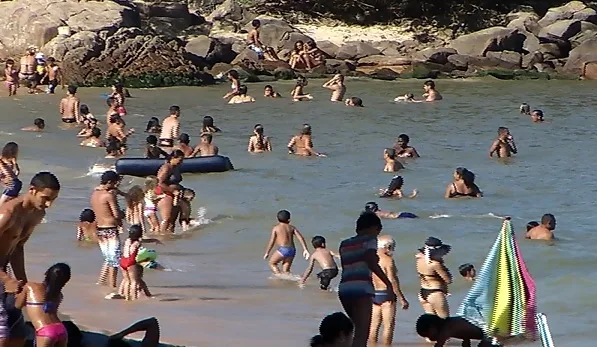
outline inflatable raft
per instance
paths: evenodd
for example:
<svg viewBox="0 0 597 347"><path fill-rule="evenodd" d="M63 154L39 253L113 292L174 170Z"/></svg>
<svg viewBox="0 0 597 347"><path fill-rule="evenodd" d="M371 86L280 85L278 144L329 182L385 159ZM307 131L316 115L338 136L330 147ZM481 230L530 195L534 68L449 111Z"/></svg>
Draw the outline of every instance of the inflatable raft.
<svg viewBox="0 0 597 347"><path fill-rule="evenodd" d="M228 157L216 155L216 156L185 158L181 166L181 173L202 173L223 172L235 169ZM141 177L156 175L160 167L165 163L165 159L130 158L122 158L116 161L115 168L117 173L121 175L125 175Z"/></svg>

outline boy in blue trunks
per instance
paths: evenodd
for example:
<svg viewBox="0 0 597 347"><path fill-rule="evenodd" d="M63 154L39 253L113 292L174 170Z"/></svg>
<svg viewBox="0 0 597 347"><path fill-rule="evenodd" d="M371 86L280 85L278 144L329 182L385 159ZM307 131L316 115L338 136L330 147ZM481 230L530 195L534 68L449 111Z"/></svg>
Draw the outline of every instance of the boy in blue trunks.
<svg viewBox="0 0 597 347"><path fill-rule="evenodd" d="M290 212L286 210L280 210L277 215L278 224L272 228L271 236L264 255L264 260L267 260L274 245L278 247L277 251L272 254L269 261L269 265L273 273L277 275L281 273L290 274L290 269L293 261L296 254L296 250L294 242L294 236L297 237L303 249L303 255L307 260L310 255L304 238L297 228L290 224ZM282 271L280 271L278 265L282 261Z"/></svg>
<svg viewBox="0 0 597 347"><path fill-rule="evenodd" d="M320 288L327 291L332 279L338 275L338 267L333 257L338 256L326 248L326 241L324 237L320 236L316 236L312 238L312 243L314 250L309 260L309 265L301 279L301 283L304 284L312 272L316 261L322 270L317 276L320 281Z"/></svg>

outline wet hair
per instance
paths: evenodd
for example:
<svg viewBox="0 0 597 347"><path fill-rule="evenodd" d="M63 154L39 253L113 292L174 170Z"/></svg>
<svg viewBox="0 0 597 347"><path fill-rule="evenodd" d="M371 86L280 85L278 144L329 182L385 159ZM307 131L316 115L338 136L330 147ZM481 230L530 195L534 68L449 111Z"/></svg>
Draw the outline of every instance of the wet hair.
<svg viewBox="0 0 597 347"><path fill-rule="evenodd" d="M277 220L281 223L283 223L288 224L290 221L291 215L289 211L285 210L282 210L277 213Z"/></svg>
<svg viewBox="0 0 597 347"><path fill-rule="evenodd" d="M2 150L1 155L4 158L16 158L18 154L19 145L15 142L9 142L7 143L6 143Z"/></svg>
<svg viewBox="0 0 597 347"><path fill-rule="evenodd" d="M416 323L416 331L419 336L429 338L433 338L430 330L434 329L439 330L441 326L444 322L444 319L436 315L430 314L422 314L418 319Z"/></svg>
<svg viewBox="0 0 597 347"><path fill-rule="evenodd" d="M159 127L160 125L159 119L156 117L151 117L147 124L146 131L147 132L153 128L155 127Z"/></svg>
<svg viewBox="0 0 597 347"><path fill-rule="evenodd" d="M265 147L264 130L263 126L260 124L256 124L254 128L254 130L257 135L257 140L259 147L259 148L264 149Z"/></svg>
<svg viewBox="0 0 597 347"><path fill-rule="evenodd" d="M350 318L342 312L336 312L325 317L322 321L319 328L319 335L313 336L310 342L310 347L320 347L334 343L342 334L347 335L351 335L354 331L354 325Z"/></svg>
<svg viewBox="0 0 597 347"><path fill-rule="evenodd" d="M253 19L255 20L252 20L251 25L255 28L260 26L261 25L261 21L257 19Z"/></svg>
<svg viewBox="0 0 597 347"><path fill-rule="evenodd" d="M201 138L205 138L208 143L211 143L213 139L213 136L211 134L207 133L208 134L203 134L202 133Z"/></svg>
<svg viewBox="0 0 597 347"><path fill-rule="evenodd" d="M169 110L170 114L172 114L180 112L180 107L176 105L171 105L173 106L170 106Z"/></svg>
<svg viewBox="0 0 597 347"><path fill-rule="evenodd" d="M264 88L264 90L269 89L271 89L273 92L273 87L270 85L266 85Z"/></svg>
<svg viewBox="0 0 597 347"><path fill-rule="evenodd" d="M214 125L214 120L212 116L205 116L203 119L203 127L213 127Z"/></svg>
<svg viewBox="0 0 597 347"><path fill-rule="evenodd" d="M101 177L100 180L100 184L104 185L106 184L119 182L121 178L119 174L114 171L110 170L104 172Z"/></svg>
<svg viewBox="0 0 597 347"><path fill-rule="evenodd" d="M85 115L90 113L88 106L86 104L82 104L81 106L80 104L80 113Z"/></svg>
<svg viewBox="0 0 597 347"><path fill-rule="evenodd" d="M239 79L239 74L236 70L232 69L233 70L229 70L227 74L228 75L235 79Z"/></svg>
<svg viewBox="0 0 597 347"><path fill-rule="evenodd" d="M428 81L424 82L424 86L428 86L433 89L435 88L435 82L431 80L426 80Z"/></svg>
<svg viewBox="0 0 597 347"><path fill-rule="evenodd" d="M546 224L555 222L555 217L553 214L547 213L548 214L544 214L541 219L541 224L545 225Z"/></svg>
<svg viewBox="0 0 597 347"><path fill-rule="evenodd" d="M307 79L303 76L299 76L297 77L296 86L301 87L303 87L307 85Z"/></svg>
<svg viewBox="0 0 597 347"><path fill-rule="evenodd" d="M116 98L112 97L108 97L106 100L106 103L108 107L112 107L117 101Z"/></svg>
<svg viewBox="0 0 597 347"><path fill-rule="evenodd" d="M56 191L60 190L61 187L58 179L55 175L50 172L44 171L39 172L31 179L30 186L35 188L37 190L50 189Z"/></svg>
<svg viewBox="0 0 597 347"><path fill-rule="evenodd" d="M304 125L303 123L303 129L302 127L301 134L304 135L311 135L312 133L312 129L310 125L305 123Z"/></svg>
<svg viewBox="0 0 597 347"><path fill-rule="evenodd" d="M475 186L475 182L474 184L475 178L475 174L469 170L465 168L461 167L456 168L456 172L462 179L466 187L470 188L474 188Z"/></svg>
<svg viewBox="0 0 597 347"><path fill-rule="evenodd" d="M96 218L95 214L93 210L88 208L83 210L82 211L79 218L80 223L81 222L86 222L91 223L95 222Z"/></svg>
<svg viewBox="0 0 597 347"><path fill-rule="evenodd" d="M40 118L36 118L34 121L34 125L38 128L40 129L44 129L45 127L45 123L44 119Z"/></svg>
<svg viewBox="0 0 597 347"><path fill-rule="evenodd" d="M355 97L351 97L350 99L353 105L354 106L359 107L363 107L363 103L361 98Z"/></svg>
<svg viewBox="0 0 597 347"><path fill-rule="evenodd" d="M184 133L181 133L179 137L179 142L188 145L190 142L190 138L188 134Z"/></svg>
<svg viewBox="0 0 597 347"><path fill-rule="evenodd" d="M396 159L396 150L393 148L386 148L384 151L388 156L391 159Z"/></svg>
<svg viewBox="0 0 597 347"><path fill-rule="evenodd" d="M356 222L356 233L359 234L364 230L373 227L377 227L381 228L382 226L381 219L373 212L367 211L363 211L359 217Z"/></svg>
<svg viewBox="0 0 597 347"><path fill-rule="evenodd" d="M93 128L92 128L91 132L91 136L94 137L95 137L99 138L101 135L101 130L99 128L95 127Z"/></svg>
<svg viewBox="0 0 597 347"><path fill-rule="evenodd" d="M128 234L128 238L132 240L132 241L136 241L140 240L143 236L143 231L142 227L138 224L134 224L129 227Z"/></svg>
<svg viewBox="0 0 597 347"><path fill-rule="evenodd" d="M541 119L543 119L544 115L542 110L534 110L530 113L533 115L534 114Z"/></svg>
<svg viewBox="0 0 597 347"><path fill-rule="evenodd" d="M379 207L377 203L375 202L367 202L364 210L368 212L372 212L374 213L378 211L379 211Z"/></svg>
<svg viewBox="0 0 597 347"><path fill-rule="evenodd" d="M46 313L51 312L55 312L57 307L61 300L61 291L71 277L71 271L70 266L64 263L57 263L49 268L46 272L43 283L46 289L45 292L45 302L43 306L43 311Z"/></svg>
<svg viewBox="0 0 597 347"><path fill-rule="evenodd" d="M137 185L133 185L128 191L126 197L127 207L131 208L137 203L142 202L144 197L144 192L141 186Z"/></svg>
<svg viewBox="0 0 597 347"><path fill-rule="evenodd" d="M14 60L12 59L7 59L6 61L6 65L14 65Z"/></svg>
<svg viewBox="0 0 597 347"><path fill-rule="evenodd" d="M520 107L520 113L523 114L529 114L530 112L530 105L529 105L526 103L522 103Z"/></svg>
<svg viewBox="0 0 597 347"><path fill-rule="evenodd" d="M69 94L73 95L76 94L78 88L76 86L70 85L72 86L68 86L67 90Z"/></svg>
<svg viewBox="0 0 597 347"><path fill-rule="evenodd" d="M414 95L413 93L409 93L405 95L407 96L406 97L409 99L414 99Z"/></svg>
<svg viewBox="0 0 597 347"><path fill-rule="evenodd" d="M173 159L177 159L184 158L184 152L180 150L176 150L171 153L172 154L168 157L167 161L170 162L172 158Z"/></svg>
<svg viewBox="0 0 597 347"><path fill-rule="evenodd" d="M408 144L410 140L409 136L405 134L400 134L397 138L406 144Z"/></svg>
<svg viewBox="0 0 597 347"><path fill-rule="evenodd" d="M499 127L498 130L498 134L502 134L507 132L510 130L506 127Z"/></svg>
<svg viewBox="0 0 597 347"><path fill-rule="evenodd" d="M526 226L526 230L527 232L534 228L535 227L539 226L539 223L536 221L532 221L528 222Z"/></svg>
<svg viewBox="0 0 597 347"><path fill-rule="evenodd" d="M459 272L461 275L461 276L465 277L468 275L470 271L474 269L474 267L472 264L468 263L467 263L459 266Z"/></svg>
<svg viewBox="0 0 597 347"><path fill-rule="evenodd" d="M312 244L314 248L324 248L324 247L326 243L326 239L322 236L314 236L312 239Z"/></svg>
<svg viewBox="0 0 597 347"><path fill-rule="evenodd" d="M240 85L238 89L238 95L246 95L248 91L247 86L245 85Z"/></svg>
<svg viewBox="0 0 597 347"><path fill-rule="evenodd" d="M146 143L152 145L157 145L158 140L156 136L154 135L148 135L146 139Z"/></svg>
<svg viewBox="0 0 597 347"><path fill-rule="evenodd" d="M196 193L193 189L185 188L183 191L183 198L188 201L190 202L191 201L195 198L196 194Z"/></svg>
<svg viewBox="0 0 597 347"><path fill-rule="evenodd" d="M402 176L394 176L391 181L386 190L380 197L384 198L388 198L393 196L396 191L401 189L404 183L404 180Z"/></svg>

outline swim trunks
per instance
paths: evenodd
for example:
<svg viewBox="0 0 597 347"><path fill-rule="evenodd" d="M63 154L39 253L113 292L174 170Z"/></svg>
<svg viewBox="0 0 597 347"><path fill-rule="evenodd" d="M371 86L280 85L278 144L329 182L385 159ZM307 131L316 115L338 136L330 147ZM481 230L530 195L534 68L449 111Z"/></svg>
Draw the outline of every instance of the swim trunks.
<svg viewBox="0 0 597 347"><path fill-rule="evenodd" d="M13 198L19 197L18 196L22 187L22 181L19 179L15 177L13 180L11 185L6 187L6 188L3 193L3 195Z"/></svg>
<svg viewBox="0 0 597 347"><path fill-rule="evenodd" d="M19 78L30 82L37 82L37 74L35 73L19 73Z"/></svg>
<svg viewBox="0 0 597 347"><path fill-rule="evenodd" d="M62 118L62 122L65 123L75 123L76 121L76 119L74 118Z"/></svg>
<svg viewBox="0 0 597 347"><path fill-rule="evenodd" d="M25 338L27 335L27 329L25 325L25 321L21 311L15 307L15 298L14 294L2 293L4 294L0 294L0 338ZM0 292L4 291L3 285L0 283Z"/></svg>
<svg viewBox="0 0 597 347"><path fill-rule="evenodd" d="M259 59L263 59L264 57L264 53L263 49L259 47L254 44L251 44L247 47L251 50L256 53Z"/></svg>
<svg viewBox="0 0 597 347"><path fill-rule="evenodd" d="M117 227L98 227L96 232L100 249L104 257L104 260L107 265L116 268L120 267L121 249L121 244Z"/></svg>
<svg viewBox="0 0 597 347"><path fill-rule="evenodd" d="M173 147L173 139L160 139L160 146L163 147Z"/></svg>
<svg viewBox="0 0 597 347"><path fill-rule="evenodd" d="M278 250L278 251L284 258L288 258L293 257L296 255L296 249L293 247L280 247Z"/></svg>
<svg viewBox="0 0 597 347"><path fill-rule="evenodd" d="M54 94L55 90L55 89L58 85L58 81L55 79L48 81L48 88L47 92L50 94Z"/></svg>
<svg viewBox="0 0 597 347"><path fill-rule="evenodd" d="M338 269L336 268L330 268L332 269L327 269L323 270L319 273L316 275L320 282L320 287L323 291L328 289L332 279L336 277L338 274Z"/></svg>
<svg viewBox="0 0 597 347"><path fill-rule="evenodd" d="M373 299L373 304L377 305L381 305L386 302L392 302L391 297L389 292L386 288L386 290L376 290Z"/></svg>

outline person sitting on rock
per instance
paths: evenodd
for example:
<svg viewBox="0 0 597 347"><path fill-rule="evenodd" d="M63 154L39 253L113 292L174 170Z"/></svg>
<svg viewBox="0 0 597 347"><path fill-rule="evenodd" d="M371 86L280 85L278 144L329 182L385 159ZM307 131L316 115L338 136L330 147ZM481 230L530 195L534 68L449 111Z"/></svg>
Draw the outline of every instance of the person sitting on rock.
<svg viewBox="0 0 597 347"><path fill-rule="evenodd" d="M293 101L300 101L311 100L314 98L309 94L304 94L304 87L308 85L308 82L306 78L302 76L298 76L296 84L294 88L291 92L291 95L293 99Z"/></svg>
<svg viewBox="0 0 597 347"><path fill-rule="evenodd" d="M289 63L292 69L303 69L305 68L309 70L311 69L310 60L308 57L308 54L304 46L304 42L300 40L295 43L294 48L291 53Z"/></svg>
<svg viewBox="0 0 597 347"><path fill-rule="evenodd" d="M260 20L256 19L251 22L253 29L248 33L247 40L248 48L257 54L259 60L277 61L279 60L274 50L270 47L265 46L260 40L259 36L261 24Z"/></svg>
<svg viewBox="0 0 597 347"><path fill-rule="evenodd" d="M304 57L309 61L311 68L316 67L325 63L325 57L323 52L319 49L314 41L308 41L305 45L305 53Z"/></svg>
<svg viewBox="0 0 597 347"><path fill-rule="evenodd" d="M245 85L240 85L239 87L238 94L231 98L229 102L229 104L230 104L251 103L256 101L253 97L247 95L247 86Z"/></svg>

